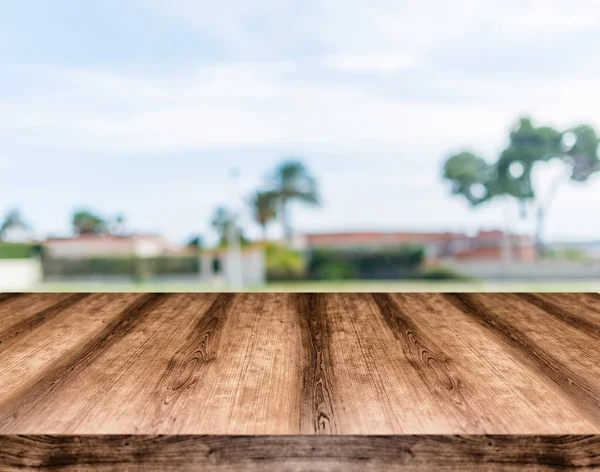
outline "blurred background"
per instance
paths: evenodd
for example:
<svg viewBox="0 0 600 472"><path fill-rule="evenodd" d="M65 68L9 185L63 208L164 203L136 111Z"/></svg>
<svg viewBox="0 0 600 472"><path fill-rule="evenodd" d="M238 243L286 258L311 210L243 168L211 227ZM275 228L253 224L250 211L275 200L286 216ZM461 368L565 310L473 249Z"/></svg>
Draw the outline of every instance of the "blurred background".
<svg viewBox="0 0 600 472"><path fill-rule="evenodd" d="M559 291L600 290L600 161L598 157L600 61L600 3L594 0L424 0L230 1L105 0L101 2L0 0L0 291L205 291L228 290L316 291L452 291L456 290Z"/></svg>

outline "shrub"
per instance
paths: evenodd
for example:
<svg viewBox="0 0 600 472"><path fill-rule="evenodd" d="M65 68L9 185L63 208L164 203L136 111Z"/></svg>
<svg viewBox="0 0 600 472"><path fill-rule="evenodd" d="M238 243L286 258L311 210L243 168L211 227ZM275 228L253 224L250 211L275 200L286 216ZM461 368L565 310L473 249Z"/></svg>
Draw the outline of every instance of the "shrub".
<svg viewBox="0 0 600 472"><path fill-rule="evenodd" d="M45 258L43 266L44 274L48 276L79 276L83 275L130 276L137 280L143 280L156 275L177 274L193 274L199 272L199 262L197 256L162 256L153 258L114 257L75 259L65 259Z"/></svg>
<svg viewBox="0 0 600 472"><path fill-rule="evenodd" d="M434 268L424 269L416 272L412 278L419 280L432 280L436 281L449 280L470 280L470 278L464 275L459 273L452 269L447 267L436 267Z"/></svg>
<svg viewBox="0 0 600 472"><path fill-rule="evenodd" d="M267 274L268 281L279 280L297 280L305 277L305 261L303 256L300 252L292 250L283 245L271 242L265 244L265 250Z"/></svg>
<svg viewBox="0 0 600 472"><path fill-rule="evenodd" d="M392 249L385 249L377 252L365 251L316 250L311 253L308 268L308 273L311 278L319 279L402 279L407 277L422 265L425 255L424 248L417 246L411 246L407 245Z"/></svg>
<svg viewBox="0 0 600 472"><path fill-rule="evenodd" d="M42 254L42 246L37 244L21 243L12 243L0 242L0 259L25 259L37 256Z"/></svg>

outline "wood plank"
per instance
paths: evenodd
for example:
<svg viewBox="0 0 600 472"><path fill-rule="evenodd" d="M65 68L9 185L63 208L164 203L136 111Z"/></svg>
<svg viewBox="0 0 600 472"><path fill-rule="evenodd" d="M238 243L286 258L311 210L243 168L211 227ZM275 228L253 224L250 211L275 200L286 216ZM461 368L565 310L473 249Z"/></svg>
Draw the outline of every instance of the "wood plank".
<svg viewBox="0 0 600 472"><path fill-rule="evenodd" d="M334 384L340 429L345 434L412 434L430 432L433 428L440 433L458 429L456 419L440 410L435 398L436 393L431 391L422 377L421 372L412 365L410 353L406 353L404 344L396 338L396 330L389 327L374 296L369 294L333 294L327 296L327 317L331 326L331 343Z"/></svg>
<svg viewBox="0 0 600 472"><path fill-rule="evenodd" d="M299 340L300 332L295 321L293 302L290 297L273 294L250 294L228 295L220 303L198 319L198 323L178 352L174 354L160 381L154 388L151 404L158 406L148 408L139 429L143 431L195 434L292 434L298 432L299 417L300 349ZM199 361L191 367L186 367L191 352L198 354ZM214 336L205 339L201 336L212 323ZM157 410L162 420L157 422ZM183 372L176 377L173 372Z"/></svg>
<svg viewBox="0 0 600 472"><path fill-rule="evenodd" d="M297 294L295 298L297 309L298 323L302 332L302 343L304 354L304 360L302 370L302 385L300 413L300 434L336 434L338 430L334 413L333 400L332 355L330 345L331 334L325 312L326 306L326 300L324 294Z"/></svg>
<svg viewBox="0 0 600 472"><path fill-rule="evenodd" d="M51 319L69 306L76 303L87 296L84 294L34 294L30 295L15 293L0 294L0 353L8 348L8 342L15 339L19 334L28 332L38 324Z"/></svg>
<svg viewBox="0 0 600 472"><path fill-rule="evenodd" d="M460 421L448 433L519 434L558 434L565 431L582 434L596 431L595 423L586 419L585 413L566 398L562 392L549 383L543 375L518 361L507 351L504 343L495 337L489 329L473 322L471 318L447 303L444 297L438 294L392 294L392 298L396 301L396 310L402 310L402 316L412 328L404 327L411 333L406 339L413 344L412 349L419 352L415 358L425 364L423 368L432 388L439 391L438 400L446 410L454 410ZM424 333L435 333L435 352L432 347L434 341L417 337L416 327ZM470 418L477 423L465 422ZM450 416L451 412L446 412L443 416Z"/></svg>
<svg viewBox="0 0 600 472"><path fill-rule="evenodd" d="M278 294L274 293L216 294L147 294L9 295L0 297L0 331L6 343L0 345L0 434L91 434L314 435L504 434L565 435L600 434L600 356L596 328L600 320L600 297L584 294Z"/></svg>
<svg viewBox="0 0 600 472"><path fill-rule="evenodd" d="M580 330L585 334L592 337L597 341L600 341L600 298L595 297L585 296L587 294L561 294L559 297L554 294L542 294L524 293L518 295L524 300L540 308L546 313L551 315L575 328Z"/></svg>
<svg viewBox="0 0 600 472"><path fill-rule="evenodd" d="M103 325L102 329L93 331L93 335L73 348L66 350L61 346L63 355L49 364L48 369L43 369L38 376L32 377L30 381L6 395L0 404L0 429L4 432L12 432L14 428L21 428L20 424L37 424L44 411L39 411L35 409L48 398L59 393L59 388L68 383L71 379L91 365L100 354L123 337L153 308L161 302L166 300L166 296L158 294L147 294L142 296L135 295L124 298L130 301L123 311L115 311L111 320L97 319L96 323ZM70 326L78 330L93 324L86 317L86 322L81 322ZM41 340L46 338L45 331L40 328L38 336ZM116 300L123 300L123 296L118 296ZM51 406L47 411L53 411ZM68 339L70 336L61 336Z"/></svg>
<svg viewBox="0 0 600 472"><path fill-rule="evenodd" d="M600 389L597 380L600 376L600 356L595 341L570 324L548 314L530 303L525 303L515 294L446 294L446 299L479 323L493 331L495 335L509 346L516 358L529 365L533 372L541 373L547 380L554 383L574 405L580 405L597 427L600 427Z"/></svg>
<svg viewBox="0 0 600 472"><path fill-rule="evenodd" d="M108 321L118 314L124 303L140 296L116 297L110 294L96 294L85 298L85 306L79 305L82 299L70 297L59 299L47 297L54 302L50 305L39 303L37 297L32 297L32 306L36 309L23 311L22 323L17 321L8 325L3 331L6 335L7 343L0 350L0 417L2 413L2 402L10 396L30 387L47 368L52 368L55 362L60 362L62 357L87 339L104 329ZM28 329L22 329L25 324ZM60 309L56 310L57 305Z"/></svg>
<svg viewBox="0 0 600 472"><path fill-rule="evenodd" d="M4 471L78 471L85 470L126 472L175 470L182 471L305 471L309 470L362 472L379 471L488 471L492 472L523 471L590 470L600 469L600 436L339 436L155 436L137 435L133 436L0 436L0 465Z"/></svg>

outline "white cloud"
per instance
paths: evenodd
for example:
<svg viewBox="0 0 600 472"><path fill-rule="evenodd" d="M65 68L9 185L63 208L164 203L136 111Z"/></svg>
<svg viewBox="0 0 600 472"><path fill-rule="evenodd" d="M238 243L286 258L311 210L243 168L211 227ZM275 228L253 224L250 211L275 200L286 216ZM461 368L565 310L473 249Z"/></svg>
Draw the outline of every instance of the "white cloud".
<svg viewBox="0 0 600 472"><path fill-rule="evenodd" d="M345 55L338 55L328 56L324 58L323 62L326 67L341 71L352 72L367 72L386 73L395 72L406 69L413 69L422 64L421 61L409 55L353 55L347 54Z"/></svg>
<svg viewBox="0 0 600 472"><path fill-rule="evenodd" d="M412 152L426 152L436 156L462 146L479 148L488 153L501 145L507 129L521 112L531 114L542 122L563 126L583 121L599 125L595 110L600 109L600 97L596 93L597 83L590 78L576 78L512 80L465 78L424 74L416 98L393 98L368 81L335 84L302 75L302 68L292 63L239 63L178 70L153 77L141 74L79 69L62 69L46 72L46 79L29 90L28 98L3 103L3 125L0 131L8 136L35 135L37 143L56 148L89 149L110 153L157 153L187 151L209 147L236 147L248 145L318 145L330 149L371 149L384 147ZM456 99L452 100L429 99L426 94L441 92ZM377 67L376 62L353 63L357 67ZM409 88L403 96L411 96Z"/></svg>
<svg viewBox="0 0 600 472"><path fill-rule="evenodd" d="M292 151L309 150L305 155L326 161L328 153L362 161L358 169L374 168L373 173L348 174L347 164L340 167L343 172L325 170L327 210L320 213L298 213L305 228L352 222L365 227L384 221L396 227L407 221L417 226L434 225L438 227L476 223L502 224L501 215L495 207L473 213L459 198L448 202L447 192L441 188L437 165L446 154L468 146L492 159L506 137L506 131L519 114L530 114L540 122L563 127L585 121L600 128L597 72L577 65L595 65L593 37L581 45L577 36L599 28L600 3L595 0L430 0L228 1L220 2L129 0L140 8L149 9L187 37L207 48L220 61L202 66L203 51L194 49L185 59L144 65L145 69L103 62L93 67L51 65L20 70L18 92L0 95L1 169L27 154L79 156L90 150L108 160L156 153L166 159L172 153L201 151L214 148L275 147ZM549 219L549 235L577 226L574 214L584 222L598 195L589 185L562 193ZM189 211L206 194L217 200L223 197L222 182L181 183L180 176L176 183L156 187L153 205L167 195L175 197L163 203L166 213L176 199ZM572 55L581 59L570 64L557 63L556 47L574 44ZM145 201L137 201L131 210L151 222L151 210ZM132 191L115 196L115 205L134 198ZM187 215L172 216L173 225L184 226ZM579 226L587 235L599 230L592 225ZM539 55L548 68L535 69ZM414 206L397 204L415 196ZM78 199L86 196L83 186L75 192ZM391 166L393 158L403 165ZM100 191L98 201L108 198Z"/></svg>
<svg viewBox="0 0 600 472"><path fill-rule="evenodd" d="M539 35L557 34L600 27L600 4L595 0L577 0L573 1L555 0L529 0L513 4L509 3L494 10L494 21L507 36L517 39Z"/></svg>

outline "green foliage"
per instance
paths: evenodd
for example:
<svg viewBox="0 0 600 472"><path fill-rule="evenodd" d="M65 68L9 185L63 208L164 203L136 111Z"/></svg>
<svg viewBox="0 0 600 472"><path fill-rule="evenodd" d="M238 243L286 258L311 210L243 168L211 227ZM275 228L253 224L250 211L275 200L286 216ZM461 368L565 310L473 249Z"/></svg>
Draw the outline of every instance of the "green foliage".
<svg viewBox="0 0 600 472"><path fill-rule="evenodd" d="M509 133L509 143L494 163L487 163L484 159L469 152L464 152L449 157L444 165L443 176L452 183L452 193L463 196L473 205L478 205L499 196L510 196L522 202L536 198L531 179L532 172L536 164L554 159L561 159L572 168L572 181L586 181L592 173L600 170L600 160L598 156L598 138L594 129L584 124L563 132L547 126L535 127L529 118L520 118L518 125ZM576 143L566 146L565 137L573 138Z"/></svg>
<svg viewBox="0 0 600 472"><path fill-rule="evenodd" d="M235 217L232 212L228 209L220 205L215 211L212 218L211 223L212 226L217 233L218 234L221 245L225 245L227 240L229 230L234 223L235 225Z"/></svg>
<svg viewBox="0 0 600 472"><path fill-rule="evenodd" d="M249 203L253 218L257 224L261 226L263 230L263 239L267 240L267 228L268 224L277 218L277 214L278 198L276 193L272 191L257 191L251 198Z"/></svg>
<svg viewBox="0 0 600 472"><path fill-rule="evenodd" d="M569 161L573 168L571 179L578 182L585 181L593 173L600 169L600 163L597 154L597 149L599 140L596 132L591 126L585 125L578 126L566 132L571 133L575 139L575 143L571 148L566 151Z"/></svg>
<svg viewBox="0 0 600 472"><path fill-rule="evenodd" d="M37 244L17 243L0 243L0 259L26 259L41 255L43 251L43 247Z"/></svg>
<svg viewBox="0 0 600 472"><path fill-rule="evenodd" d="M317 181L310 173L302 162L298 160L292 159L280 164L271 179L272 187L270 190L274 195L280 204L280 215L286 236L289 242L292 235L292 228L289 217L289 204L294 201L310 205L315 206L320 204L320 200Z"/></svg>
<svg viewBox="0 0 600 472"><path fill-rule="evenodd" d="M240 229L239 237L240 239L240 244L242 248L247 247L253 245L253 242L244 234L242 229ZM220 249L225 249L228 247L228 243L227 239L221 239L216 247Z"/></svg>
<svg viewBox="0 0 600 472"><path fill-rule="evenodd" d="M75 211L72 217L72 223L73 229L76 234L95 234L107 232L108 228L106 220L98 215L86 209Z"/></svg>
<svg viewBox="0 0 600 472"><path fill-rule="evenodd" d="M471 279L450 268L446 267L436 267L434 268L429 268L420 270L410 277L411 279L420 280L425 280L440 281L445 280L462 281L466 281Z"/></svg>
<svg viewBox="0 0 600 472"><path fill-rule="evenodd" d="M269 281L280 280L297 280L305 277L305 262L304 258L300 252L291 250L285 246L271 242L264 245L265 249L267 273L267 278Z"/></svg>
<svg viewBox="0 0 600 472"><path fill-rule="evenodd" d="M423 247L406 245L395 249L388 249L376 252L356 251L316 250L311 253L308 265L308 274L310 278L317 279L337 280L352 279L405 279L421 267L425 257L425 251Z"/></svg>
<svg viewBox="0 0 600 472"><path fill-rule="evenodd" d="M587 125L580 125L562 132L547 126L535 127L529 118L521 118L517 126L510 132L508 145L500 154L496 162L488 163L479 156L465 152L449 157L444 165L443 174L444 178L452 183L452 194L461 195L474 207L499 197L507 196L515 199L521 208L521 214L525 217L526 203L536 201L536 244L538 256L544 256L542 237L545 218L559 185L560 180L550 184L548 189L544 189L544 202L539 202L532 181L532 173L538 163L560 158L571 171L570 181L584 182L594 173L600 170L600 160L598 156L598 137L594 129Z"/></svg>
<svg viewBox="0 0 600 472"><path fill-rule="evenodd" d="M358 270L355 263L350 261L337 261L329 261L325 263L321 262L312 268L313 278L320 280L354 280L360 278L358 274Z"/></svg>
<svg viewBox="0 0 600 472"><path fill-rule="evenodd" d="M563 260L580 261L584 261L589 260L589 256L584 250L575 248L568 248L570 249L556 250L551 250L547 251L546 256L548 259L555 260Z"/></svg>
<svg viewBox="0 0 600 472"><path fill-rule="evenodd" d="M25 222L19 210L17 209L13 209L8 212L5 217L0 227L0 239L2 238L3 234L7 231L11 229L20 229L25 230L29 229L29 225Z"/></svg>
<svg viewBox="0 0 600 472"><path fill-rule="evenodd" d="M187 244L187 247L194 250L198 252L202 250L204 248L204 244L202 236L198 235L195 235L190 238Z"/></svg>
<svg viewBox="0 0 600 472"><path fill-rule="evenodd" d="M101 276L122 276L131 277L138 281L158 275L176 275L197 274L199 270L199 262L197 256L162 256L153 258L115 257L75 259L64 259L46 258L43 263L44 275L52 277L69 277L94 275Z"/></svg>
<svg viewBox="0 0 600 472"><path fill-rule="evenodd" d="M463 152L449 158L444 165L444 169L443 173L444 177L452 182L452 193L457 194L464 195L470 203L474 205L479 203L485 199L484 197L490 198L485 186L491 177L491 170L488 164L481 158L469 152ZM485 196L478 195L475 191L477 185L482 185L486 192Z"/></svg>

